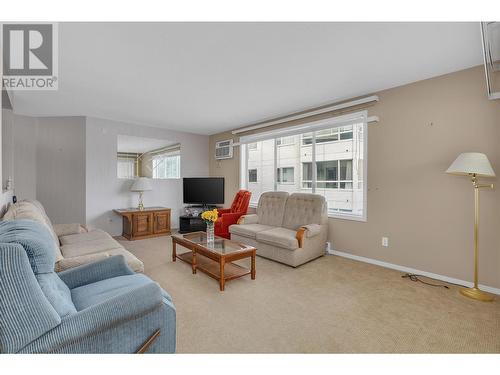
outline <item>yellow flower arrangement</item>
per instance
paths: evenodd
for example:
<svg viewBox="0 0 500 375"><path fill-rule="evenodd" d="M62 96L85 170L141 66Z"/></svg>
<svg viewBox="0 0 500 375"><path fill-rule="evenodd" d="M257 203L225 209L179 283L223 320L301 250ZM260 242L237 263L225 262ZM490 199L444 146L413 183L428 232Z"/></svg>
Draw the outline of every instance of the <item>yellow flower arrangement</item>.
<svg viewBox="0 0 500 375"><path fill-rule="evenodd" d="M218 212L216 208L212 210L205 211L201 214L201 218L207 223L213 223L217 220L218 216Z"/></svg>

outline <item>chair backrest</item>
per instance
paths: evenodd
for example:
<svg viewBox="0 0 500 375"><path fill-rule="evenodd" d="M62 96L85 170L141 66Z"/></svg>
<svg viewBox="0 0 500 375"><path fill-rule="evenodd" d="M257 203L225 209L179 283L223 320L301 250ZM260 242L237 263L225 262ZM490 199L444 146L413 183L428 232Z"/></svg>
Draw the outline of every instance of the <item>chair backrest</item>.
<svg viewBox="0 0 500 375"><path fill-rule="evenodd" d="M247 190L239 190L236 195L230 208L230 209L232 213L241 213L245 214L247 212L250 200L251 194L251 192Z"/></svg>
<svg viewBox="0 0 500 375"><path fill-rule="evenodd" d="M280 226L282 225L286 202L289 195L288 192L266 192L262 193L259 199L257 210L257 214L259 218L259 223L261 224L275 226Z"/></svg>
<svg viewBox="0 0 500 375"><path fill-rule="evenodd" d="M325 197L317 194L299 193L293 193L288 198L286 202L283 224L283 227L294 230L298 229L300 226L310 224L325 224L328 222L327 209L327 203Z"/></svg>
<svg viewBox="0 0 500 375"><path fill-rule="evenodd" d="M0 353L16 353L25 346L61 323L61 318L47 299L36 279L31 267L26 251L21 245L14 243L0 243Z"/></svg>
<svg viewBox="0 0 500 375"><path fill-rule="evenodd" d="M17 220L21 219L34 220L46 226L56 246L54 247L56 258L56 262L62 260L63 258L59 245L59 240L51 222L45 211L44 207L39 201L33 200L23 200L14 204L10 204L2 219L6 221Z"/></svg>
<svg viewBox="0 0 500 375"><path fill-rule="evenodd" d="M55 257L54 244L53 239L46 226L36 221L29 220L0 221L0 243L9 244L18 244L22 246L28 258L33 273L42 291L59 316L63 317L77 312L71 298L71 293L69 289L54 271Z"/></svg>

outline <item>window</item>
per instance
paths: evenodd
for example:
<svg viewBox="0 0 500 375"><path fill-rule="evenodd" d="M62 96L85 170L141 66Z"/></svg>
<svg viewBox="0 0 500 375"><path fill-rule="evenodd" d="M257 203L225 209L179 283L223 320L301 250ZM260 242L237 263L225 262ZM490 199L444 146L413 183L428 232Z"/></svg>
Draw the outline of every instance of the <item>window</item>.
<svg viewBox="0 0 500 375"><path fill-rule="evenodd" d="M366 146L367 142L366 121L366 112L347 115L269 132L241 137L240 142L248 147L243 147L241 154L241 170L246 171L242 176L242 186L252 191L251 205L256 205L261 194L266 191L310 192L323 195L327 199L329 216L361 220L366 220ZM257 182L257 169L259 169L259 179ZM251 152L257 148L260 152Z"/></svg>
<svg viewBox="0 0 500 375"><path fill-rule="evenodd" d="M257 182L257 169L252 169L248 170L248 182L255 183Z"/></svg>
<svg viewBox="0 0 500 375"><path fill-rule="evenodd" d="M330 129L321 130L316 132L316 144L321 143L333 142L340 140L347 140L352 139L352 126L345 127L341 127ZM305 133L302 137L302 145L312 145L312 133Z"/></svg>
<svg viewBox="0 0 500 375"><path fill-rule="evenodd" d="M317 176L316 180L318 188L333 189L352 189L352 160L330 160L328 161L322 161L316 162ZM312 188L312 162L303 163L303 175L302 184L303 188Z"/></svg>
<svg viewBox="0 0 500 375"><path fill-rule="evenodd" d="M153 156L153 178L158 179L180 179L180 156L179 152L173 152L171 153L165 153Z"/></svg>
<svg viewBox="0 0 500 375"><path fill-rule="evenodd" d="M295 142L295 137L294 136L290 136L286 137L276 138L276 145L279 146L293 145Z"/></svg>
<svg viewBox="0 0 500 375"><path fill-rule="evenodd" d="M281 168L277 168L277 182L280 184L293 184L294 182L294 167L283 167Z"/></svg>
<svg viewBox="0 0 500 375"><path fill-rule="evenodd" d="M123 154L118 154L117 161L117 177L121 179L133 179L136 177L136 173L137 159L135 156Z"/></svg>

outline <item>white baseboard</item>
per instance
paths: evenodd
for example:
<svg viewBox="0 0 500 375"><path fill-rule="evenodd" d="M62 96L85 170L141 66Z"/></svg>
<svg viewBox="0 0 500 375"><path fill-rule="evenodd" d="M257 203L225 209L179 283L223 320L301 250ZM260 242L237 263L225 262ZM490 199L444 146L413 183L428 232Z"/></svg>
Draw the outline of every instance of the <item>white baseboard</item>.
<svg viewBox="0 0 500 375"><path fill-rule="evenodd" d="M386 262L370 258L359 256L344 252L330 249L326 249L328 254L335 255L367 263L408 273L416 274L428 277L434 279L443 281L449 283L462 285L468 287L472 287L473 283L471 282L453 278L437 274L419 270ZM485 291L493 294L500 295L500 289L492 287L485 285L479 284L480 288Z"/></svg>

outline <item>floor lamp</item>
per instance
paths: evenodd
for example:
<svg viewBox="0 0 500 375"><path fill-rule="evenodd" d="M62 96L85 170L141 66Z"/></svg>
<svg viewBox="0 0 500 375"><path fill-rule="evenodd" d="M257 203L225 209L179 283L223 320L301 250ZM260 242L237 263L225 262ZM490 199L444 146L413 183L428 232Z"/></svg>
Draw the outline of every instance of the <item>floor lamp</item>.
<svg viewBox="0 0 500 375"><path fill-rule="evenodd" d="M474 286L471 288L465 288L460 290L461 294L467 297L482 301L493 301L494 296L479 289L478 284L478 241L479 219L479 189L484 188L493 188L493 184L478 184L477 177L495 177L495 174L486 155L481 153L461 153L451 165L446 172L452 174L470 176L473 185L475 206L474 217Z"/></svg>

